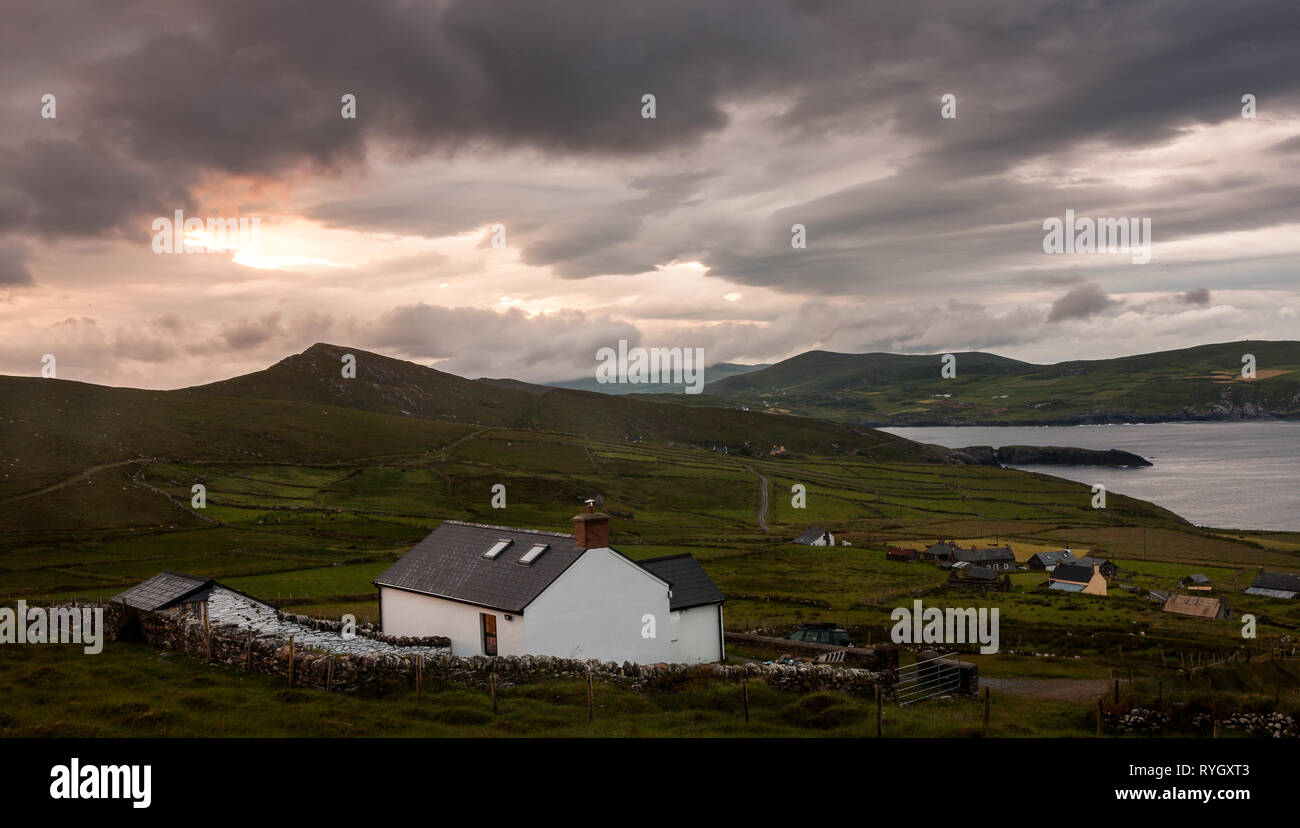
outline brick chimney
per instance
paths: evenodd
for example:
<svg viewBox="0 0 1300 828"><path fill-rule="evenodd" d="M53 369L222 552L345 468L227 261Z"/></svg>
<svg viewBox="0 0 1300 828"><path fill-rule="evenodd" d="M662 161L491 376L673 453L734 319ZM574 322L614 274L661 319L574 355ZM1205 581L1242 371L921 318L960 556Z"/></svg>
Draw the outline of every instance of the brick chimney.
<svg viewBox="0 0 1300 828"><path fill-rule="evenodd" d="M583 550L598 548L609 547L610 523L609 515L594 511L594 501L587 500L587 512L573 517L575 548Z"/></svg>

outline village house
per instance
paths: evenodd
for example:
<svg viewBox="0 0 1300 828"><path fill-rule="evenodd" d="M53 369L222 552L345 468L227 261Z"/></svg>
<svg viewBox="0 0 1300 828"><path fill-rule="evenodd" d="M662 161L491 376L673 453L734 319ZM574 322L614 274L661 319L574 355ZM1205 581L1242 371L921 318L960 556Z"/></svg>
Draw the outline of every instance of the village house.
<svg viewBox="0 0 1300 828"><path fill-rule="evenodd" d="M919 553L915 550L891 546L886 549L886 559L890 561L911 563L919 560Z"/></svg>
<svg viewBox="0 0 1300 828"><path fill-rule="evenodd" d="M1208 577L1203 574L1198 573L1189 575L1183 578L1180 583L1188 590L1203 591L1212 591L1212 585Z"/></svg>
<svg viewBox="0 0 1300 828"><path fill-rule="evenodd" d="M998 571L1015 569L1018 565L1011 547L995 547L993 548L976 548L965 550L959 549L953 554L952 561L957 562L964 562L976 566L986 567Z"/></svg>
<svg viewBox="0 0 1300 828"><path fill-rule="evenodd" d="M1080 562L1069 564L1058 564L1049 575L1048 587L1052 590L1105 596L1107 592L1107 582L1097 566L1086 566Z"/></svg>
<svg viewBox="0 0 1300 828"><path fill-rule="evenodd" d="M1117 576L1119 567L1110 560L1088 556L1078 558L1077 563L1081 565L1098 568L1104 578L1110 579Z"/></svg>
<svg viewBox="0 0 1300 828"><path fill-rule="evenodd" d="M832 533L822 528L808 528L799 536L792 541L793 543L814 546L835 546L835 539Z"/></svg>
<svg viewBox="0 0 1300 828"><path fill-rule="evenodd" d="M951 560L953 555L962 548L951 541L942 541L934 544L921 551L920 555L923 559L935 561L946 561Z"/></svg>
<svg viewBox="0 0 1300 828"><path fill-rule="evenodd" d="M1059 564L1066 563L1074 563L1078 561L1070 549L1066 549L1036 553L1027 560L1026 565L1029 570L1036 571L1050 571Z"/></svg>
<svg viewBox="0 0 1300 828"><path fill-rule="evenodd" d="M1227 619L1232 617L1230 609L1225 599L1217 597L1182 594L1174 594L1165 603L1163 607L1164 612L1211 619Z"/></svg>
<svg viewBox="0 0 1300 828"><path fill-rule="evenodd" d="M996 571L988 567L958 563L952 567L947 584L951 588L987 591L998 591L1005 592L1010 590L1010 576L1005 574L1000 576Z"/></svg>
<svg viewBox="0 0 1300 828"><path fill-rule="evenodd" d="M374 580L379 592L381 626L385 634L400 636L448 636L454 655L543 655L640 663L704 663L724 660L722 594L692 556L683 554L635 562L611 548L609 515L592 511L573 517L573 535L447 520Z"/></svg>
<svg viewBox="0 0 1300 828"><path fill-rule="evenodd" d="M1296 598L1300 591L1300 576L1284 573L1265 572L1261 570L1257 574L1250 588L1245 589L1245 593L1259 596L1291 600Z"/></svg>

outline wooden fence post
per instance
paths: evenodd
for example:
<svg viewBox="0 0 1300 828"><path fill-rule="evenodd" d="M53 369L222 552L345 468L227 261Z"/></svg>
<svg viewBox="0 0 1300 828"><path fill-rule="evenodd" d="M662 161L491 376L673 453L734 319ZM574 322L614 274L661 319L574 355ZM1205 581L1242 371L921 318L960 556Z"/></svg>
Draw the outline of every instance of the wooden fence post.
<svg viewBox="0 0 1300 828"><path fill-rule="evenodd" d="M749 724L750 718L749 698L747 688L747 679L742 676L742 695L744 712L745 722Z"/></svg>
<svg viewBox="0 0 1300 828"><path fill-rule="evenodd" d="M209 624L209 618L207 608L207 602L205 601L201 604L202 608L203 631L204 637L206 659L210 661L212 658L212 649Z"/></svg>
<svg viewBox="0 0 1300 828"><path fill-rule="evenodd" d="M587 675L588 693L588 720L590 724L594 719L594 698L593 675L589 670Z"/></svg>
<svg viewBox="0 0 1300 828"><path fill-rule="evenodd" d="M294 685L295 665L295 649L294 636L290 634L288 644L288 682L290 687Z"/></svg>
<svg viewBox="0 0 1300 828"><path fill-rule="evenodd" d="M498 712L498 706L496 690L495 672L491 672L489 677L490 693L493 713L495 716Z"/></svg>

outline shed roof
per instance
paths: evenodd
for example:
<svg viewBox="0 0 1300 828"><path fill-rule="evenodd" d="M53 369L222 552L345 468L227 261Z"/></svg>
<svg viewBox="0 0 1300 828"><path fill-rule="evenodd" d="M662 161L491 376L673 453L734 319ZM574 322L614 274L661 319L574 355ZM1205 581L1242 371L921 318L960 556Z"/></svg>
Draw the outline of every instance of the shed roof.
<svg viewBox="0 0 1300 828"><path fill-rule="evenodd" d="M1295 599L1299 593L1293 591L1269 589L1268 588L1252 587L1244 590L1245 593L1257 596L1284 599Z"/></svg>
<svg viewBox="0 0 1300 828"><path fill-rule="evenodd" d="M1217 618L1224 609L1223 599L1216 597L1181 594L1174 594L1166 601L1163 608L1165 612L1171 612L1186 615L1207 618Z"/></svg>
<svg viewBox="0 0 1300 828"><path fill-rule="evenodd" d="M188 598L198 599L205 596L215 582L211 579L206 579L174 571L164 571L114 596L110 600L114 603L123 601L132 608L147 611L154 611L170 607Z"/></svg>
<svg viewBox="0 0 1300 828"><path fill-rule="evenodd" d="M1049 585L1050 589L1069 592L1081 592L1086 588L1086 584L1059 582L1061 581L1052 581Z"/></svg>
<svg viewBox="0 0 1300 828"><path fill-rule="evenodd" d="M670 611L677 611L703 605L725 602L725 597L694 558L688 552L676 555L638 561L640 566L671 586Z"/></svg>

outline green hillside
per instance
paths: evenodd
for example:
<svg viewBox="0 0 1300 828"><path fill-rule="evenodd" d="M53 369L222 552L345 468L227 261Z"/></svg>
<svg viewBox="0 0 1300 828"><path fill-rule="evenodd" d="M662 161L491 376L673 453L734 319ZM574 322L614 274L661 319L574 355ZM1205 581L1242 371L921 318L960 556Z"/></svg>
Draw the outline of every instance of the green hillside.
<svg viewBox="0 0 1300 828"><path fill-rule="evenodd" d="M866 425L1036 424L1300 417L1300 341L1224 343L1120 358L1036 365L985 353L955 353L956 377L941 377L941 355L843 354L818 351L806 353L761 370L709 383L704 394L686 400L686 404L739 406ZM1242 357L1251 353L1257 362L1255 379L1242 378Z"/></svg>

